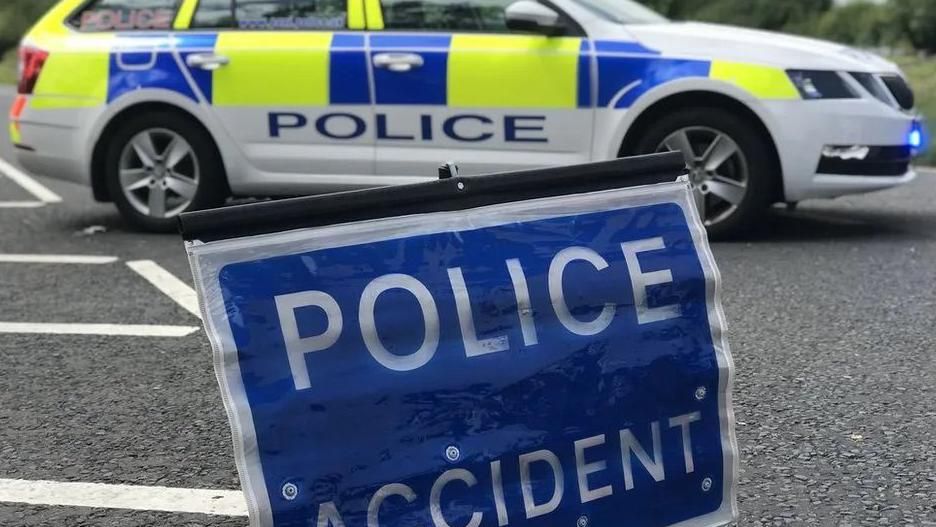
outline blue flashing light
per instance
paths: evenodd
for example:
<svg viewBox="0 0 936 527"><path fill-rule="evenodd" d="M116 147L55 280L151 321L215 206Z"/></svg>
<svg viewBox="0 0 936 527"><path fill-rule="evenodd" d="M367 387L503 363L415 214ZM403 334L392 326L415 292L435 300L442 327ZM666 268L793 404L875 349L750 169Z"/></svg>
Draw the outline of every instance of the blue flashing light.
<svg viewBox="0 0 936 527"><path fill-rule="evenodd" d="M914 128L910 133L908 138L908 142L911 147L915 149L919 149L922 145L923 142L921 129Z"/></svg>

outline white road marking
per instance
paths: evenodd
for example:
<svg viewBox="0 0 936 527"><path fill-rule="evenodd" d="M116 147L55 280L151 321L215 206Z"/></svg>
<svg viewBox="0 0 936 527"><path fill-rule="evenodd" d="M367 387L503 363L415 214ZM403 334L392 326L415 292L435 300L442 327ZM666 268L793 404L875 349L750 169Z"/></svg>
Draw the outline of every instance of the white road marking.
<svg viewBox="0 0 936 527"><path fill-rule="evenodd" d="M198 331L199 327L189 326L113 324L54 323L10 322L0 322L0 334L40 334L65 335L133 336L144 337L183 337Z"/></svg>
<svg viewBox="0 0 936 527"><path fill-rule="evenodd" d="M184 282L152 260L128 261L127 266L137 273L183 308L199 318L201 317L196 292Z"/></svg>
<svg viewBox="0 0 936 527"><path fill-rule="evenodd" d="M0 502L11 503L21 503L48 506L67 506L201 514L225 516L247 516L246 502L242 491L116 485L92 483L74 483L47 481L32 481L8 479L0 479Z"/></svg>
<svg viewBox="0 0 936 527"><path fill-rule="evenodd" d="M96 265L109 264L118 261L118 257L108 256L76 255L50 255L28 254L0 254L0 263L17 263L40 264L75 264Z"/></svg>
<svg viewBox="0 0 936 527"><path fill-rule="evenodd" d="M46 205L46 203L38 201L5 201L0 203L0 209L14 209L37 208L42 207Z"/></svg>
<svg viewBox="0 0 936 527"><path fill-rule="evenodd" d="M16 183L25 190L34 196L38 200L46 204L53 203L60 203L62 198L24 172L2 159L0 159L0 174L4 175Z"/></svg>

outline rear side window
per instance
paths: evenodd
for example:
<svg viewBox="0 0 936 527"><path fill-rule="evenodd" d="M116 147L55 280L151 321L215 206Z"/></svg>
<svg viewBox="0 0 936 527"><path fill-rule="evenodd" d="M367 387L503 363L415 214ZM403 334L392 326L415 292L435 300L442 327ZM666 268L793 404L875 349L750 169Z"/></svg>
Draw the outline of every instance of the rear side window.
<svg viewBox="0 0 936 527"><path fill-rule="evenodd" d="M400 30L456 31L505 33L509 31L506 25L505 10L514 0L381 0L385 30Z"/></svg>
<svg viewBox="0 0 936 527"><path fill-rule="evenodd" d="M345 29L347 25L347 0L232 0L201 0L194 16L192 28L236 28L248 30L318 30Z"/></svg>
<svg viewBox="0 0 936 527"><path fill-rule="evenodd" d="M81 31L96 32L142 30L166 30L172 28L175 17L180 0L93 0L77 12L69 22Z"/></svg>
<svg viewBox="0 0 936 527"><path fill-rule="evenodd" d="M234 27L234 6L232 0L200 0L191 23L191 28L230 28Z"/></svg>

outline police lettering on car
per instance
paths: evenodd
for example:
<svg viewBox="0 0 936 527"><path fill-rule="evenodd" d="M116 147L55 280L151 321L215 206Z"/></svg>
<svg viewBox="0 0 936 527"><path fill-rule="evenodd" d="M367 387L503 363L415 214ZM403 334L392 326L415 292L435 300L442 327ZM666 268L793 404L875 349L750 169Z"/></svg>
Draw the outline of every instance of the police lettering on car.
<svg viewBox="0 0 936 527"><path fill-rule="evenodd" d="M504 142L522 142L547 143L549 138L544 135L546 116L526 115L504 115L497 124L492 118L483 115L473 114L452 115L437 125L431 115L416 115L412 123L400 123L398 128L392 128L387 115L378 113L372 126L361 117L352 113L329 113L316 117L311 124L307 115L291 112L272 112L268 115L270 138L281 138L286 130L305 130L311 126L322 136L329 139L346 140L355 139L365 135L374 128L377 140L412 141L431 141L439 133L452 140L463 142L480 142L492 140L497 136ZM466 132L464 126L474 124L477 131Z"/></svg>

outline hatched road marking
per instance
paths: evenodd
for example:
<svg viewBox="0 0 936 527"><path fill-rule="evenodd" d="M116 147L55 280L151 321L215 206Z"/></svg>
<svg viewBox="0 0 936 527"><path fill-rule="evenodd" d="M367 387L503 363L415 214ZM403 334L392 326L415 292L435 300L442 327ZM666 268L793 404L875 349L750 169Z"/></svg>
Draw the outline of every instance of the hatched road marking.
<svg viewBox="0 0 936 527"><path fill-rule="evenodd" d="M58 323L8 322L0 322L0 334L36 334L71 335L129 336L146 337L185 337L199 330L196 326L153 325Z"/></svg>
<svg viewBox="0 0 936 527"><path fill-rule="evenodd" d="M201 318L196 292L184 282L152 260L129 261L126 265L145 279L164 294L196 317Z"/></svg>
<svg viewBox="0 0 936 527"><path fill-rule="evenodd" d="M78 255L22 254L0 254L0 263L22 263L45 264L76 264L95 265L110 264L118 261L118 257L108 256Z"/></svg>
<svg viewBox="0 0 936 527"><path fill-rule="evenodd" d="M180 325L119 324L107 324L24 322L0 322L0 334L91 335L108 336L161 337L179 338L187 336L199 330L198 326ZM199 313L197 297L193 289L153 261L146 260L126 263L130 268L175 302L199 318ZM69 264L96 265L111 264L120 260L115 256L75 255L0 254L0 264Z"/></svg>
<svg viewBox="0 0 936 527"><path fill-rule="evenodd" d="M10 179L36 198L41 204L62 203L62 198L27 174L6 161L0 158L0 173Z"/></svg>
<svg viewBox="0 0 936 527"><path fill-rule="evenodd" d="M67 506L201 514L225 516L247 516L246 502L241 491L116 485L93 483L74 483L47 481L32 481L9 479L0 479L0 502L52 506Z"/></svg>
<svg viewBox="0 0 936 527"><path fill-rule="evenodd" d="M45 206L45 203L37 201L7 201L3 202L0 202L0 209L16 209L37 208Z"/></svg>

